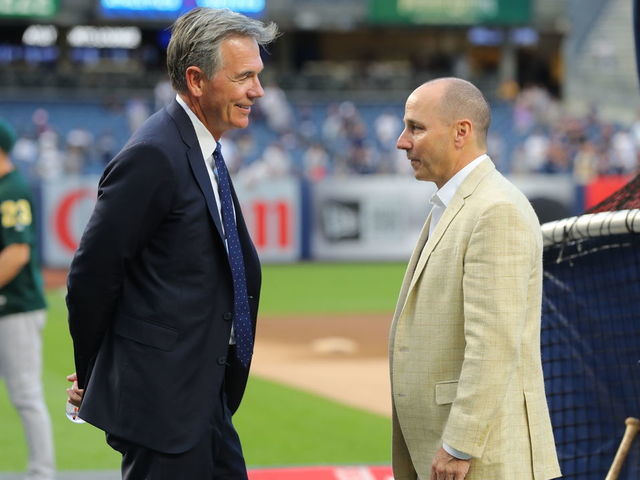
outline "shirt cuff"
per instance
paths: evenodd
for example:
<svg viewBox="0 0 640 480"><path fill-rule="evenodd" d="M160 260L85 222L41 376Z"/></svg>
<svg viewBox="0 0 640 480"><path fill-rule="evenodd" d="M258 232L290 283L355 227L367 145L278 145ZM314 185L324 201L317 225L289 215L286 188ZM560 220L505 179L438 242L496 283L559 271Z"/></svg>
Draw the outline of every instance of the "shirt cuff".
<svg viewBox="0 0 640 480"><path fill-rule="evenodd" d="M469 460L473 457L450 446L445 443L443 443L443 449L448 453L454 457L461 460Z"/></svg>

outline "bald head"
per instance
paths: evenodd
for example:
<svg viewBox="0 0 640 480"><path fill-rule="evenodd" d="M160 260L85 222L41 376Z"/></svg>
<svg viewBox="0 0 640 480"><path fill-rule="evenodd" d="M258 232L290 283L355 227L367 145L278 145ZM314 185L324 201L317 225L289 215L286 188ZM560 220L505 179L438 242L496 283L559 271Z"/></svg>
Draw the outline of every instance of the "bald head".
<svg viewBox="0 0 640 480"><path fill-rule="evenodd" d="M475 159L486 153L487 132L490 120L490 112L489 107L481 92L469 82L455 78L442 78L425 83L412 92L405 103L404 129L397 141L397 148L405 151L418 180L433 181L440 189L459 171Z"/></svg>
<svg viewBox="0 0 640 480"><path fill-rule="evenodd" d="M450 124L465 118L470 120L474 127L477 141L479 146L486 147L486 140L491 118L491 112L487 101L481 91L471 83L465 80L453 77L434 79L425 83L416 89L414 93L418 94L428 90L440 97L437 106L442 120Z"/></svg>

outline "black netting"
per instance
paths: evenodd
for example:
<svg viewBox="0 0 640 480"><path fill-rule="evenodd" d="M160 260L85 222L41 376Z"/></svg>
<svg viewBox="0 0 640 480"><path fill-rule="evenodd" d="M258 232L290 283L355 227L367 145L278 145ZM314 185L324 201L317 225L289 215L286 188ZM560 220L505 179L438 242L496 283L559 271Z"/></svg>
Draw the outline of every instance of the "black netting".
<svg viewBox="0 0 640 480"><path fill-rule="evenodd" d="M602 480L608 471L625 429L625 419L630 416L640 417L640 234L626 234L600 237L547 247L544 253L544 286L542 320L542 352L547 394L563 478L569 480ZM636 439L620 476L620 480L640 479L640 442Z"/></svg>

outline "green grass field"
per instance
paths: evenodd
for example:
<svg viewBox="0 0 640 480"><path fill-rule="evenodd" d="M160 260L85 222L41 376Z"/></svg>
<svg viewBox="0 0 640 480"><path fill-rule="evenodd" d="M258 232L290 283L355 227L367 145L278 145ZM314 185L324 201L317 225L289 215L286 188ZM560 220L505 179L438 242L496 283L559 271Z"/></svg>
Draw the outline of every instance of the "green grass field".
<svg viewBox="0 0 640 480"><path fill-rule="evenodd" d="M390 421L386 418L365 412L279 384L252 377L249 383L242 407L234 419L242 439L247 463L252 466L277 466L282 465L388 463L390 459ZM263 268L263 285L260 315L282 315L318 313L385 313L393 310L405 266L393 263L375 264L321 264L303 263L294 265L270 265ZM44 337L44 380L47 399L53 422L58 466L59 470L83 470L118 469L120 457L105 444L102 432L88 425L77 425L68 421L63 414L65 399L66 375L74 370L62 291L51 291L49 295L49 318ZM22 471L26 463L26 448L19 419L9 402L4 384L0 382L0 471Z"/></svg>

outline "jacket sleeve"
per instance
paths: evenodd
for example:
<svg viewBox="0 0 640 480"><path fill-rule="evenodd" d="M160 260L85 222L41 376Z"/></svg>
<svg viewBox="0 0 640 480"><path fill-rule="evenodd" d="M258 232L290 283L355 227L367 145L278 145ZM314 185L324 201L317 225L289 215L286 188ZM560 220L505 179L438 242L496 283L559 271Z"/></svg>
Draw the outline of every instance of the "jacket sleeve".
<svg viewBox="0 0 640 480"><path fill-rule="evenodd" d="M508 387L519 363L522 338L527 315L529 288L535 257L539 250L531 223L516 206L505 203L495 205L481 215L470 237L464 262L463 273L465 351L457 392L443 434L443 442L474 457L482 456L493 419L499 416L504 403Z"/></svg>
<svg viewBox="0 0 640 480"><path fill-rule="evenodd" d="M170 209L175 185L171 164L165 153L155 146L141 143L129 146L109 163L99 183L97 203L82 237L69 271L67 301L69 329L73 340L75 364L80 388L86 387L91 367L106 332L112 324L128 262L139 254Z"/></svg>

